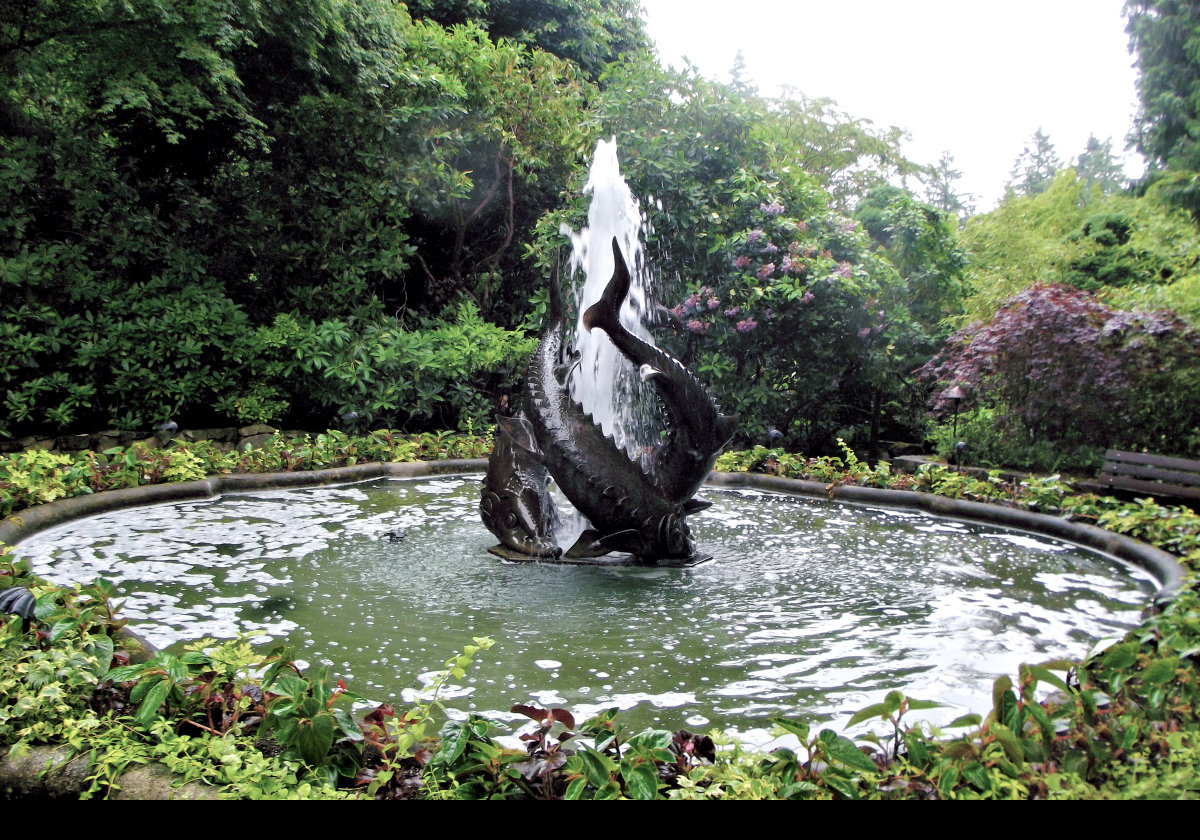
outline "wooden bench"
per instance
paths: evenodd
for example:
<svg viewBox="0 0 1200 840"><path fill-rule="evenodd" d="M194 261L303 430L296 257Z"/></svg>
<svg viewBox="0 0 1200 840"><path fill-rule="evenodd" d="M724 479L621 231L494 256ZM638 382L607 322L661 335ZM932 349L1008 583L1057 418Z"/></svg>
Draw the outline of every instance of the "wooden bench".
<svg viewBox="0 0 1200 840"><path fill-rule="evenodd" d="M1108 450L1099 480L1106 488L1124 490L1156 496L1168 496L1196 501L1200 499L1200 461L1143 453Z"/></svg>

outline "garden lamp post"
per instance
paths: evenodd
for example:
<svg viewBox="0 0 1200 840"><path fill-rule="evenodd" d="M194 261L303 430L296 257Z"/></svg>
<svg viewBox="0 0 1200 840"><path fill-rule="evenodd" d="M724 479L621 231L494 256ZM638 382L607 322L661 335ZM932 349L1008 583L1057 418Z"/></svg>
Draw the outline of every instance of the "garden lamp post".
<svg viewBox="0 0 1200 840"><path fill-rule="evenodd" d="M953 401L954 406L953 437L957 438L957 420L960 402L967 396L957 384L943 393L943 398Z"/></svg>

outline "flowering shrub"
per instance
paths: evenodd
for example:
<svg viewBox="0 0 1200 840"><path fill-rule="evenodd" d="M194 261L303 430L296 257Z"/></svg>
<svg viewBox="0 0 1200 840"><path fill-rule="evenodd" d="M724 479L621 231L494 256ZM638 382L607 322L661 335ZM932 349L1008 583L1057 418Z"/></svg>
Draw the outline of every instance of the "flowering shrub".
<svg viewBox="0 0 1200 840"><path fill-rule="evenodd" d="M921 369L920 378L935 388L929 406L944 415L954 407L945 392L956 383L968 394L959 408L994 408L997 428L1026 441L1054 441L1062 444L1154 449L1188 455L1200 452L1200 408L1193 398L1200 380L1200 335L1169 313L1120 312L1103 305L1090 294L1067 286L1038 284L1009 299L988 324L974 324L953 335L939 354Z"/></svg>

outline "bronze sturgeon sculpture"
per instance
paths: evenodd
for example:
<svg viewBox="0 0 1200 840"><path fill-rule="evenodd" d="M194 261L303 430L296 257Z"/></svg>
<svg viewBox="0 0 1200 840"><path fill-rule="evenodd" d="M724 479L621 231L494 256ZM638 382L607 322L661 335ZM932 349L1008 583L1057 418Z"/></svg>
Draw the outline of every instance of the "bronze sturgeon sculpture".
<svg viewBox="0 0 1200 840"><path fill-rule="evenodd" d="M717 452L732 435L734 419L720 414L708 393L677 359L637 338L621 327L615 313L629 290L629 272L614 239L615 272L600 302L585 312L585 326L602 328L622 354L641 367L643 376L652 383L667 409L669 431L650 475L630 459L570 395L570 375L575 362L565 340L564 310L558 285L552 282L550 317L525 376L526 416L506 419L492 457L501 463L495 470L489 465L488 491L492 511L500 498L533 498L524 489L545 481L535 469L522 467L510 452L517 448L543 467L567 498L592 524L567 553L569 557L592 557L620 550L648 560L685 560L695 555L695 545L685 518L710 504L691 498L711 468ZM549 557L548 547L555 545L551 514L522 516L519 511L531 509L514 504L507 509L514 515L497 516L485 511L484 522L505 546L533 556ZM496 485L506 485L516 492L496 493ZM513 524L508 530L499 520Z"/></svg>

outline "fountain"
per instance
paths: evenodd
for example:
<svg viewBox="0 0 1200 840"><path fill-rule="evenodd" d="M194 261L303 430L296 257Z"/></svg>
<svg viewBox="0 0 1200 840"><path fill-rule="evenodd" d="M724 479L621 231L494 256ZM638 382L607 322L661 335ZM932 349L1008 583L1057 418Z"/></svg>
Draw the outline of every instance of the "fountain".
<svg viewBox="0 0 1200 840"><path fill-rule="evenodd" d="M564 557L571 561L601 557L612 551L630 552L625 562L690 565L708 558L698 553L685 518L710 504L693 498L722 448L733 435L734 419L720 414L712 398L678 360L656 347L643 321L646 298L644 282L634 283L639 215L617 167L615 145L599 141L588 187L593 194L590 228L574 236L576 262L587 266L574 349L565 342L565 311L556 280L551 282L549 319L526 375L524 413L501 419L480 508L484 523L502 542L491 550L507 559L555 559L562 553L555 533L556 511L546 489L551 478L587 523ZM639 413L631 385L634 369L641 380L649 384L665 410L664 428L647 430L630 420ZM599 235L611 245L612 263L601 259L594 244ZM602 289L596 279L604 273L612 274ZM633 250L633 260L627 260L622 249Z"/></svg>
<svg viewBox="0 0 1200 840"><path fill-rule="evenodd" d="M220 498L176 501L77 520L19 541L17 549L40 574L62 583L108 578L117 586L119 613L150 643L173 650L204 637L231 638L239 632L260 632L264 644L287 643L315 667L322 663L374 702L408 703L421 688L427 672L477 636L490 636L497 644L467 677L446 688L449 706L505 722L512 703L567 706L579 719L618 706L627 726L736 730L750 742L766 743L772 714L836 724L893 689L946 706L921 715L936 724L990 708L992 681L1023 663L1085 655L1096 640L1133 628L1156 586L1149 577L1058 539L896 510L740 488L708 487L715 505L693 521L696 539L715 559L693 567L499 563L484 550L493 540L475 514L478 474L375 479L351 485L227 491Z"/></svg>
<svg viewBox="0 0 1200 840"><path fill-rule="evenodd" d="M802 716L813 722L844 718L891 688L946 704L927 718L940 723L989 708L991 680L1025 662L1084 655L1095 639L1134 627L1155 586L1145 574L1113 573L1114 559L1042 536L889 509L884 498L857 505L744 488L711 490L719 504L694 522L695 538L715 559L700 566L687 516L700 506L692 497L732 428L691 376L648 340L638 314L649 310L635 236L594 222L575 238L577 262L589 264L570 353L559 303L532 366L523 416L503 419L479 507L485 522L517 559L560 559L569 527L556 525L550 478L590 518L594 533L574 540L582 562L607 549L632 552L641 564L541 565L496 562L485 553L491 540L473 513L474 478L439 474L350 485L281 489L268 477L242 476L198 482L194 498L184 499L185 484L151 489L173 502L81 519L38 533L7 537L39 573L64 584L104 576L116 582L130 626L160 647L251 631L297 646L301 656L332 666L365 696L391 700L420 691L421 668L443 661L474 635L496 638L495 659L441 696L501 721L514 701L569 706L580 717L616 705L630 727L685 725L749 731L772 715ZM665 437L609 415L638 387L665 410ZM572 380L586 373L612 385L603 397ZM570 472L590 468L605 479L599 491ZM611 178L596 178L595 195L615 202ZM633 515L613 499L636 498L651 514ZM119 506L96 498L93 513ZM616 218L637 218L626 201Z"/></svg>

